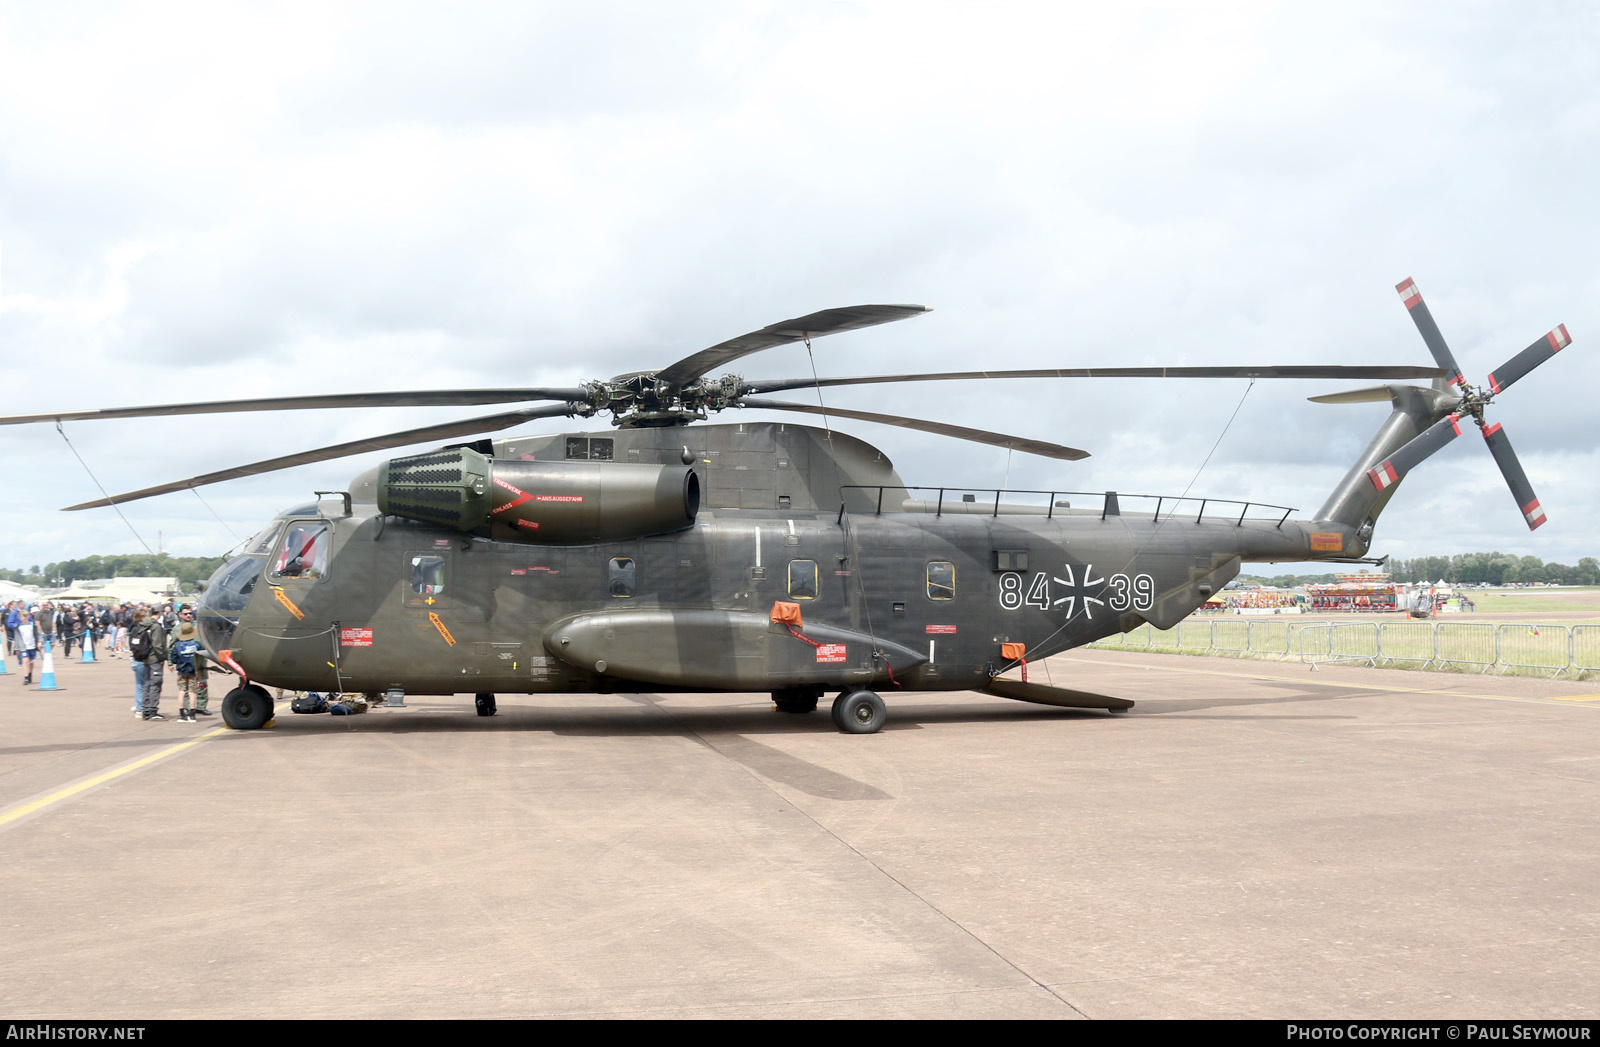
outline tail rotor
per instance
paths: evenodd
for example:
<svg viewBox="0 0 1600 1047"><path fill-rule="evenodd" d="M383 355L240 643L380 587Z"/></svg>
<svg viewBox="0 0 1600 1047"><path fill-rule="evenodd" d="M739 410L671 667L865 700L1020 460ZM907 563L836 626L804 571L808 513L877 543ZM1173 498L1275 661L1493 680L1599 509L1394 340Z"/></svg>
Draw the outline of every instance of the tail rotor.
<svg viewBox="0 0 1600 1047"><path fill-rule="evenodd" d="M1405 474L1460 435L1460 419L1467 415L1478 425L1530 529L1536 529L1547 519L1501 424L1486 422L1485 409L1496 396L1571 343L1565 324L1559 325L1489 375L1487 388L1475 388L1466 381L1413 280L1408 278L1396 287L1436 363L1447 372L1447 379L1459 389L1459 400L1450 411L1367 473L1376 490L1382 491L1400 480Z"/></svg>

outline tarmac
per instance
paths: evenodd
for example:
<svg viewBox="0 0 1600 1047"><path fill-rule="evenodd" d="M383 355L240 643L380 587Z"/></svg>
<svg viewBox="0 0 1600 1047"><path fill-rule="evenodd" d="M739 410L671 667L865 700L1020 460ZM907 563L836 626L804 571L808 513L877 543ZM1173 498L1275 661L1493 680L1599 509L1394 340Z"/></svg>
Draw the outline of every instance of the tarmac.
<svg viewBox="0 0 1600 1047"><path fill-rule="evenodd" d="M888 695L889 723L877 736L842 736L826 716L775 713L766 695L500 696L498 717L477 718L470 694L342 718L281 712L269 731L134 720L128 662L57 660L57 691L24 688L14 660L0 682L1 1013L11 1019L364 1017L863 1018L1600 1018L1600 684L1081 650L1030 667L1032 679L1136 699L1129 714L1049 709L974 694ZM177 715L170 677L162 711Z"/></svg>

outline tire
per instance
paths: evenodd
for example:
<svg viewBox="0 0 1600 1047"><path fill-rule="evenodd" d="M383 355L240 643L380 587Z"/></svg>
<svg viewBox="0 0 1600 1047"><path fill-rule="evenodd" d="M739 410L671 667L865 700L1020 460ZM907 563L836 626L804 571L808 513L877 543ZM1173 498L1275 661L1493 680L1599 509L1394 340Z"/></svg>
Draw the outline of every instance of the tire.
<svg viewBox="0 0 1600 1047"><path fill-rule="evenodd" d="M876 734L886 722L886 707L881 697L872 691L863 689L843 694L836 699L832 707L832 718L836 726L841 732L849 734Z"/></svg>
<svg viewBox="0 0 1600 1047"><path fill-rule="evenodd" d="M495 695L491 693L479 693L474 696L477 715L481 717L486 717L495 715L497 711L497 706Z"/></svg>
<svg viewBox="0 0 1600 1047"><path fill-rule="evenodd" d="M273 700L266 690L255 684L247 684L229 692L222 700L222 717L227 726L236 730L254 730L260 728L273 718L274 710Z"/></svg>
<svg viewBox="0 0 1600 1047"><path fill-rule="evenodd" d="M772 692L773 703L779 712L790 714L808 714L816 711L820 695L813 693L807 693L806 689L794 688Z"/></svg>

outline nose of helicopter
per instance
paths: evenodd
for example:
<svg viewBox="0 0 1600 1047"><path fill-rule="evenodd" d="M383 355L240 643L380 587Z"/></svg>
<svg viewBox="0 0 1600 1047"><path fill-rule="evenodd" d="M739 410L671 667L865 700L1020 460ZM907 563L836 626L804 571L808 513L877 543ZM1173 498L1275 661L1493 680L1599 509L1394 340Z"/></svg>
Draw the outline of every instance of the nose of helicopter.
<svg viewBox="0 0 1600 1047"><path fill-rule="evenodd" d="M265 564L265 557L257 555L239 555L226 562L213 573L196 604L196 618L202 642L213 655L232 646L234 632Z"/></svg>

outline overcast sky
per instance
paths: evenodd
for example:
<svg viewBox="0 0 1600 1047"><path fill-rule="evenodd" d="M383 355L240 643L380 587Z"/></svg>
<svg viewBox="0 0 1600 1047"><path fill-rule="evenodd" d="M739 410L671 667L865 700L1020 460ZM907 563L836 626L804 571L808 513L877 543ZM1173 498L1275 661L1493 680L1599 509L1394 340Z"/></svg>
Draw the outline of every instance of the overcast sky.
<svg viewBox="0 0 1600 1047"><path fill-rule="evenodd" d="M1574 343L1489 409L1513 440L1551 522L1531 535L1474 429L1407 478L1378 527L1374 553L1406 557L1496 549L1569 563L1600 552L1595 347L1599 346L1600 6L1594 3L1086 4L397 4L0 4L0 414L294 393L565 384L663 365L722 339L819 308L870 302L926 303L934 313L814 343L820 373L1134 364L1431 363L1393 285L1413 276L1472 383L1561 321ZM1093 457L1066 464L864 423L839 425L886 450L908 483L1173 493L1256 499L1315 511L1389 409L1306 403L1338 383L1091 381L829 390L838 406L929 416L1088 448ZM66 423L71 442L108 490L127 490L315 446L494 410L460 407ZM57 512L98 492L54 426L1 427L0 567L141 548L115 511ZM138 534L178 555L218 555L314 489L342 488L381 453L218 485L125 506ZM805 350L790 346L738 362L751 378L807 374Z"/></svg>

